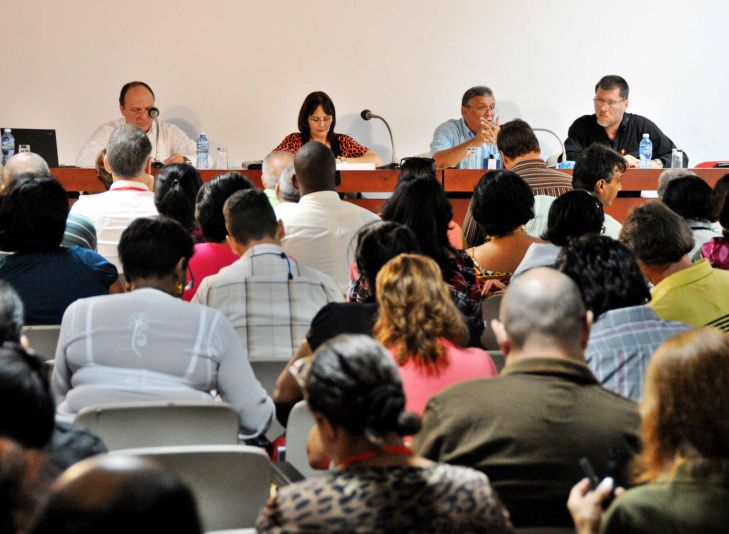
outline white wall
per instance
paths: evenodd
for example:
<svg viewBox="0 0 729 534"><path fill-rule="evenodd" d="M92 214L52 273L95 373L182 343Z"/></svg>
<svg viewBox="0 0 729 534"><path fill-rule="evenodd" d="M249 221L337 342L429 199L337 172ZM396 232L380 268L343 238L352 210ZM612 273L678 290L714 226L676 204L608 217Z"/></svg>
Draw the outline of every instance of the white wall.
<svg viewBox="0 0 729 534"><path fill-rule="evenodd" d="M470 85L487 84L495 91L503 121L520 116L534 126L551 128L564 138L572 119L592 111L593 86L603 73L621 73L631 84L630 110L653 119L694 161L729 157L726 89L729 76L724 60L729 3L715 1L652 0L599 2L592 0L396 0L380 1L330 0L258 2L251 0L68 0L3 0L0 4L0 34L7 49L12 42L13 52L3 56L0 90L0 123L18 127L55 128L58 132L60 162L72 165L79 149L98 124L118 116L117 92L126 80L141 79L153 86L162 117L181 126L193 139L204 128L213 146L222 145L229 149L231 164L261 158L296 127L296 115L306 93L323 89L334 99L338 112L337 131L349 133L389 161L391 155L385 127L379 121L362 122L358 112L367 107L390 120L400 157L426 151L435 125L460 113L460 96ZM556 142L543 138L545 156L557 151Z"/></svg>

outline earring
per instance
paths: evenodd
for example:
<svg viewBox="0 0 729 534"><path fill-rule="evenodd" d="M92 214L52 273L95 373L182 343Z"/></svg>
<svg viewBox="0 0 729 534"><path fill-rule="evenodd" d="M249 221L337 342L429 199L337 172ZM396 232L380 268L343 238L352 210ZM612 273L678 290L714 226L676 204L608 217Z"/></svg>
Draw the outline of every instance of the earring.
<svg viewBox="0 0 729 534"><path fill-rule="evenodd" d="M176 285L176 291L178 296L182 296L184 292L185 288L181 281L178 280L178 281Z"/></svg>

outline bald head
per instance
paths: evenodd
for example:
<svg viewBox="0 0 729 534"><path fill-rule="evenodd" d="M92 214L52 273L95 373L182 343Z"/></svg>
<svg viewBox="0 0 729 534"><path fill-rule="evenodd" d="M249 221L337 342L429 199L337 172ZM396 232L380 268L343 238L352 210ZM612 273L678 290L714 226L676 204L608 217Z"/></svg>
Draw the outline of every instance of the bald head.
<svg viewBox="0 0 729 534"><path fill-rule="evenodd" d="M3 185L6 186L21 175L50 176L50 171L46 161L40 155L30 152L23 153L19 153L13 156L8 160L4 170L3 181Z"/></svg>
<svg viewBox="0 0 729 534"><path fill-rule="evenodd" d="M296 154L294 162L296 182L302 195L319 191L336 191L336 160L331 149L316 141L308 141Z"/></svg>
<svg viewBox="0 0 729 534"><path fill-rule="evenodd" d="M294 160L294 154L287 151L274 151L267 155L262 164L262 180L265 188L269 189L273 189L278 182L281 174L286 167L293 164Z"/></svg>
<svg viewBox="0 0 729 534"><path fill-rule="evenodd" d="M586 333L586 311L578 287L569 277L553 269L547 268L537 268L529 271L510 284L501 303L500 318L505 328L511 347L518 352L556 349L570 356L582 358L582 343Z"/></svg>
<svg viewBox="0 0 729 534"><path fill-rule="evenodd" d="M88 459L76 464L63 473L52 486L50 498L33 532L37 534L53 533L58 534L84 534L92 532L150 534L166 531L187 534L200 534L201 528L195 501L189 489L173 474L164 470L153 462L136 457L119 455L104 455Z"/></svg>

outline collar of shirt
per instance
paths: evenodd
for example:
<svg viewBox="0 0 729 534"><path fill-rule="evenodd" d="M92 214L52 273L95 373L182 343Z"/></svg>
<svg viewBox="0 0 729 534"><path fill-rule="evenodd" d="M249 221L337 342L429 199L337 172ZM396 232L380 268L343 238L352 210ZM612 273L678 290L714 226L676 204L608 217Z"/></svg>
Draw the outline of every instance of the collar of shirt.
<svg viewBox="0 0 729 534"><path fill-rule="evenodd" d="M662 482L681 481L694 482L701 482L725 487L729 487L729 460L723 459L712 459L700 458L698 459L687 459L679 463L675 467L672 472L659 479Z"/></svg>
<svg viewBox="0 0 729 534"><path fill-rule="evenodd" d="M263 254L274 254L280 256L284 253L283 249L278 245L270 243L263 243L254 246L245 251L245 253L240 257L245 258L251 258Z"/></svg>
<svg viewBox="0 0 729 534"><path fill-rule="evenodd" d="M668 292L676 288L694 283L700 279L710 275L713 269L707 259L701 259L691 267L684 269L669 276L657 284L651 291L652 297L655 300L662 297Z"/></svg>
<svg viewBox="0 0 729 534"><path fill-rule="evenodd" d="M598 384L597 380L586 364L564 358L550 357L520 357L515 360L508 362L500 375L517 374L530 374L552 376L558 376L574 382L578 382L586 384Z"/></svg>
<svg viewBox="0 0 729 534"><path fill-rule="evenodd" d="M122 190L130 190L130 189L142 191L149 192L148 187L143 183L131 180L120 180L114 180L109 190L111 191Z"/></svg>
<svg viewBox="0 0 729 534"><path fill-rule="evenodd" d="M329 204L342 202L339 195L336 191L319 191L317 192L309 193L301 197L299 201L299 205L316 204Z"/></svg>
<svg viewBox="0 0 729 534"><path fill-rule="evenodd" d="M659 317L653 309L645 305L639 305L637 306L632 306L610 310L599 316L593 325L591 335L592 335L604 329L613 328L630 323L654 320L659 320Z"/></svg>
<svg viewBox="0 0 729 534"><path fill-rule="evenodd" d="M524 160L516 164L512 167L511 171L519 175L519 171L522 170L534 168L546 169L547 167L545 162L541 159L531 159L529 160Z"/></svg>

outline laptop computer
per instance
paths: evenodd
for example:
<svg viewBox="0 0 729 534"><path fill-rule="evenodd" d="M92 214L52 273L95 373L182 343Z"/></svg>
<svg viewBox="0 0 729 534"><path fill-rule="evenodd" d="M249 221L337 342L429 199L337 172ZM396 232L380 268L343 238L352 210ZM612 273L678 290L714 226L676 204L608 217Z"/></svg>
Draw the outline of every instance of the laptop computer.
<svg viewBox="0 0 729 534"><path fill-rule="evenodd" d="M11 128L13 136L15 140L15 153L19 153L19 146L25 144L30 145L30 150L44 158L49 167L58 167L58 155L56 133L55 129L33 129ZM1 134L5 127L0 130Z"/></svg>

